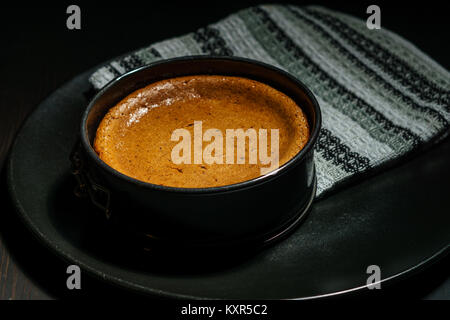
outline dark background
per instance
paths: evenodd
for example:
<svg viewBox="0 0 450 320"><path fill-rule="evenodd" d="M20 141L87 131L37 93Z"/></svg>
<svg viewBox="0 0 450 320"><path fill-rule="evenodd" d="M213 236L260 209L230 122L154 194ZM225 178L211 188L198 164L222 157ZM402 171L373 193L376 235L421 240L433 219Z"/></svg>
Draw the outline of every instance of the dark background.
<svg viewBox="0 0 450 320"><path fill-rule="evenodd" d="M174 2L168 1L148 2L99 2L95 4L81 1L63 2L51 5L41 1L31 4L24 2L1 5L0 34L1 43L0 58L0 169L3 167L10 145L23 120L38 103L72 77L113 57L160 40L181 35L218 20L237 10L266 1ZM83 290L79 293L65 290L66 264L48 252L35 241L15 215L6 193L4 171L2 171L0 204L0 299L14 299L98 296L121 296L128 294L92 279L83 278ZM381 28L387 28L408 39L442 65L448 69L450 65L450 46L448 42L450 27L445 2L408 2L362 1L356 2L290 1L294 4L321 4L365 19L367 5L376 4L381 7ZM402 297L450 299L449 257L421 272L385 291L379 297ZM81 7L82 30L71 31L66 28L66 7L74 3Z"/></svg>

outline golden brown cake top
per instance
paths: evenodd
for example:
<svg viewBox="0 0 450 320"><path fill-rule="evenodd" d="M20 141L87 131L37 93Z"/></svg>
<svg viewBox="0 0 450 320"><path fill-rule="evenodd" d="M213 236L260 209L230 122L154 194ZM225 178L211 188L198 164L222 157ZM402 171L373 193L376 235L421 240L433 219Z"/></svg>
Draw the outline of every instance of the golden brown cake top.
<svg viewBox="0 0 450 320"><path fill-rule="evenodd" d="M227 129L255 130L257 139L262 129L267 129L268 144L265 151L270 155L272 145L271 130L279 129L279 166L283 165L298 153L306 145L310 134L307 120L302 110L291 98L279 91L263 83L240 77L208 75L195 75L164 80L149 85L130 94L109 110L98 127L94 143L94 147L100 158L111 167L126 175L142 181L165 186L188 188L201 188L228 185L252 179L261 175L261 168L269 167L258 159L256 163L250 163L251 152L249 148L250 140L246 138L245 149L245 160L241 157L242 164L238 164L238 140L234 141L234 164L226 161ZM174 148L180 143L181 139L173 141L172 135L176 129L184 129L191 134L190 163L174 163ZM221 136L216 136L209 141L203 135L209 128L223 135L223 164L205 164L207 146ZM200 155L201 163L194 157L194 153L200 149L205 158ZM194 139L200 136L203 140L199 149L199 139L194 146ZM210 150L210 155L217 156L221 154ZM181 154L186 155L189 150L184 148ZM258 144L253 146L262 146L259 139Z"/></svg>

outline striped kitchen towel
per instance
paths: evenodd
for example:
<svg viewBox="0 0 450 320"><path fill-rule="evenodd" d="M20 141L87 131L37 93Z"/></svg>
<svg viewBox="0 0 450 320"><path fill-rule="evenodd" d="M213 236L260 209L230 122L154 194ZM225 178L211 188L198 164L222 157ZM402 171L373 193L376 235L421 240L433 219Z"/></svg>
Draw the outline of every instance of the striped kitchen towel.
<svg viewBox="0 0 450 320"><path fill-rule="evenodd" d="M205 54L239 56L262 61L286 70L306 84L313 92L317 98L323 112L323 127L316 147L315 158L318 182L317 196L322 196L343 183L374 169L381 168L402 156L439 140L449 133L450 107L450 73L407 41L385 29L368 30L365 21L321 7L303 7L272 5L244 9L216 23L179 37L156 43L113 61L102 67L91 76L90 81L97 90L116 77L134 68L158 60L180 56Z"/></svg>

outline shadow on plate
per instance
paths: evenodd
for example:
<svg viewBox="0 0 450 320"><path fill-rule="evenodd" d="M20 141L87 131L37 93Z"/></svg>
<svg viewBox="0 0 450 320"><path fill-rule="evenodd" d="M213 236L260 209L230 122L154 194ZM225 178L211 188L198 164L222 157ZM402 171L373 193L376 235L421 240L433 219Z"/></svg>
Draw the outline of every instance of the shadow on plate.
<svg viewBox="0 0 450 320"><path fill-rule="evenodd" d="M225 249L207 248L195 249L175 244L166 245L154 240L145 241L122 228L115 227L104 218L102 212L91 204L88 198L79 198L74 195L73 191L76 184L72 176L68 174L57 181L48 195L48 201L50 220L59 233L73 245L97 258L124 268L149 272L154 272L170 274L189 274L217 272L244 262L260 251L256 248L231 248Z"/></svg>

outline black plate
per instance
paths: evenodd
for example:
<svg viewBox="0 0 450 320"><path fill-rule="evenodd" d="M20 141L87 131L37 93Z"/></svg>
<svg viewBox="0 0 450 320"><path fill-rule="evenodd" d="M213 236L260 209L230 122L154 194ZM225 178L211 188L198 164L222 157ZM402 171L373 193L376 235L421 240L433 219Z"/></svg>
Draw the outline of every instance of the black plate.
<svg viewBox="0 0 450 320"><path fill-rule="evenodd" d="M450 179L450 139L413 159L316 202L306 221L288 238L263 250L238 257L226 257L218 264L188 264L185 257L174 256L169 252L166 259L150 253L144 256L129 252L119 241L111 241L109 235L99 231L97 224L91 221L92 209L87 203L78 201L72 195L73 182L69 172L68 156L75 139L81 115L88 102L85 93L89 91L88 76L93 71L88 71L69 82L45 100L27 120L17 137L11 152L7 170L10 194L21 218L39 239L57 254L104 280L126 288L160 296L181 297L228 298L306 298L345 293L364 288L366 284L368 266L375 264L381 267L382 287L389 284L391 279L400 279L448 253L450 240L450 201L448 183Z"/></svg>

